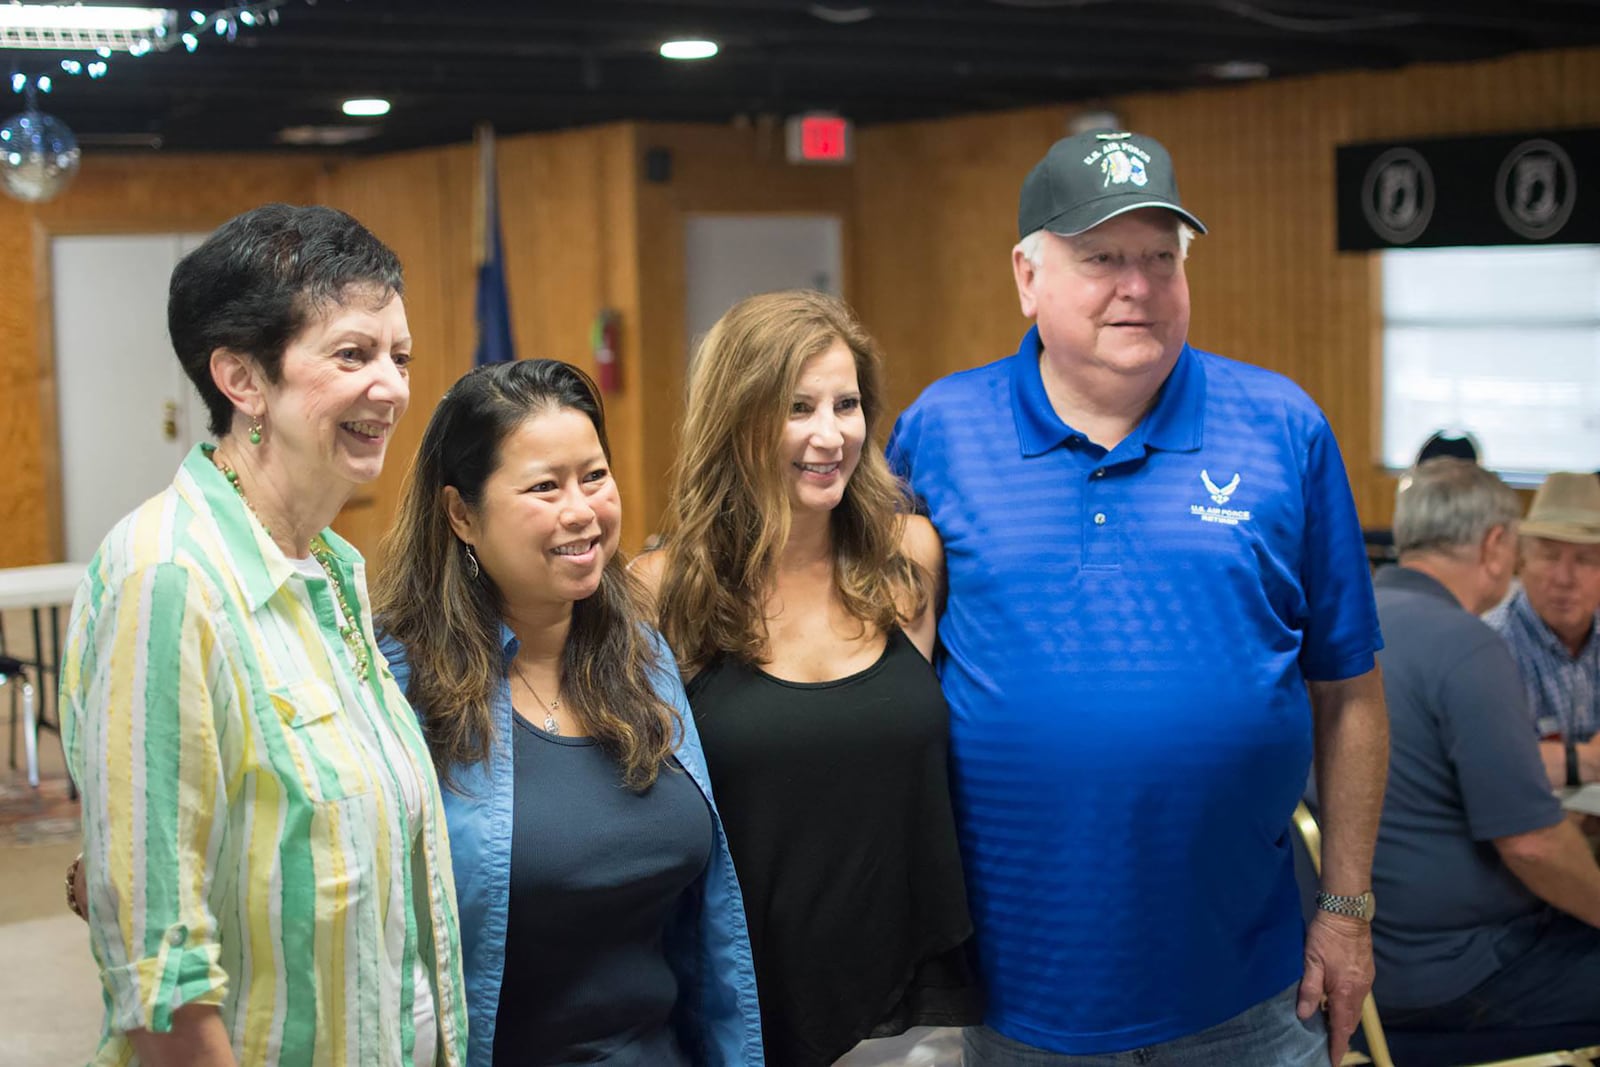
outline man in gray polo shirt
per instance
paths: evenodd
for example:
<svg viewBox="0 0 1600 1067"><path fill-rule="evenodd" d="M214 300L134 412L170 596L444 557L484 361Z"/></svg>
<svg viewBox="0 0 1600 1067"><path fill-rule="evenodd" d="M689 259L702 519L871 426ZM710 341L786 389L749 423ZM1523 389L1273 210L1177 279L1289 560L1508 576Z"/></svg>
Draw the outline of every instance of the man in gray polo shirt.
<svg viewBox="0 0 1600 1067"><path fill-rule="evenodd" d="M1522 680L1505 642L1476 615L1504 597L1515 563L1519 500L1495 475L1461 459L1434 459L1403 478L1394 521L1399 563L1376 576L1377 607L1387 646L1380 656L1391 723L1390 771L1373 870L1374 893L1381 904L1372 928L1378 969L1374 992L1387 1026L1399 1029L1460 1030L1594 1024L1600 1041L1600 867L1550 789L1528 721Z"/></svg>

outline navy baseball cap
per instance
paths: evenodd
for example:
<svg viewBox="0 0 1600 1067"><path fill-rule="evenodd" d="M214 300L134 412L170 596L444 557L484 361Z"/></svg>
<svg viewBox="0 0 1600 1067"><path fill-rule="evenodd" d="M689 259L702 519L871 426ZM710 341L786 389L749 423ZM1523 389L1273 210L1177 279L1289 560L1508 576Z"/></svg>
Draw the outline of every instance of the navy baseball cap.
<svg viewBox="0 0 1600 1067"><path fill-rule="evenodd" d="M1180 203L1170 155L1158 141L1141 134L1098 129L1058 140L1024 180L1020 196L1018 222L1020 238L1041 229L1066 237L1080 234L1115 216L1141 208L1158 207L1172 211L1202 235L1207 228Z"/></svg>

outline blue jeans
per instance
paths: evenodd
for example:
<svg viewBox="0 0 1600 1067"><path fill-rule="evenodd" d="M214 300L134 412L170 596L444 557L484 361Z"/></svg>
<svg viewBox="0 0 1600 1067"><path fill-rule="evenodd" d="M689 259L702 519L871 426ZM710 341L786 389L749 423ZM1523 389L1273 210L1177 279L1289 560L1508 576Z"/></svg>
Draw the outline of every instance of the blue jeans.
<svg viewBox="0 0 1600 1067"><path fill-rule="evenodd" d="M1461 1031L1594 1025L1600 1037L1600 931L1564 914L1550 911L1532 948L1509 962L1468 994L1446 1004L1414 1010L1387 1009L1379 1005L1384 1025L1399 1030Z"/></svg>
<svg viewBox="0 0 1600 1067"><path fill-rule="evenodd" d="M1071 1056L1039 1049L1011 1039L987 1027L970 1027L965 1030L963 1067L1130 1067L1149 1064L1158 1067L1329 1067L1330 1057L1325 1019L1320 1012L1303 1021L1296 1016L1298 982L1285 991L1214 1027L1160 1044L1122 1052Z"/></svg>

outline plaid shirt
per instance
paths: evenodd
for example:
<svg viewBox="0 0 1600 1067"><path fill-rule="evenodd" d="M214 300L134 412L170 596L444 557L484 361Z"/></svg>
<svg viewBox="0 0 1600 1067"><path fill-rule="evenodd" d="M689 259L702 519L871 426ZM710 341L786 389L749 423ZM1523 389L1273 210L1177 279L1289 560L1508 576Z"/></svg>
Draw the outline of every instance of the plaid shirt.
<svg viewBox="0 0 1600 1067"><path fill-rule="evenodd" d="M1590 740L1600 728L1600 639L1593 634L1575 658L1562 641L1542 620L1530 605L1525 590L1519 589L1512 598L1486 614L1485 621L1505 638L1520 669L1527 692L1530 711L1534 715L1541 737L1557 733L1581 742ZM1600 625L1600 611L1595 620Z"/></svg>

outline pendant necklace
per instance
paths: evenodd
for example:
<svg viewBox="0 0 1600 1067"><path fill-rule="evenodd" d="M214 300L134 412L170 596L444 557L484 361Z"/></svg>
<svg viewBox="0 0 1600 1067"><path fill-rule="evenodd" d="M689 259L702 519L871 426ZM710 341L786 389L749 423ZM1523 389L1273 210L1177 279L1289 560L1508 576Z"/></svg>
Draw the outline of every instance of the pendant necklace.
<svg viewBox="0 0 1600 1067"><path fill-rule="evenodd" d="M343 617L342 624L338 626L340 635L351 654L358 680L366 682L371 674L371 656L360 628L353 598L349 594L338 569L331 549L319 534L311 541L311 552L328 577ZM236 472L219 456L215 447L202 447L212 462L223 475L270 539L273 535L247 497Z"/></svg>
<svg viewBox="0 0 1600 1067"><path fill-rule="evenodd" d="M523 683L539 704L543 707L548 706L544 712L543 727L545 731L553 735L560 736L561 732L559 725L553 714L560 706L559 699L546 702L533 686L523 671L519 663L513 658L513 668Z"/></svg>

